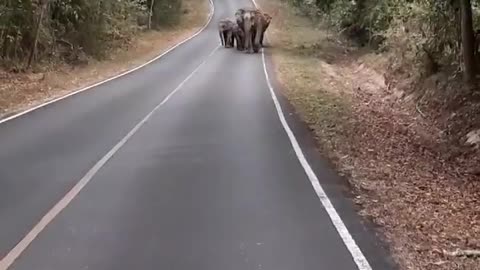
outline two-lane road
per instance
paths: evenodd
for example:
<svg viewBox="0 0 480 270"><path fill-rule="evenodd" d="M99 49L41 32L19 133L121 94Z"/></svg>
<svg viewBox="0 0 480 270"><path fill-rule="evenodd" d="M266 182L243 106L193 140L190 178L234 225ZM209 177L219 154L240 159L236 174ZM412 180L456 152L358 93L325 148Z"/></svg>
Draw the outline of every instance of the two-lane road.
<svg viewBox="0 0 480 270"><path fill-rule="evenodd" d="M137 269L254 270L346 270L389 269L383 254L377 253L373 237L358 236L353 238L365 239L368 251L362 253L341 221L332 216L336 211L324 206L326 199L314 188L301 163L282 122L268 86L261 54L250 55L219 47L216 20L233 14L236 8L252 4L246 0L216 0L212 21L200 34L156 61L134 72L6 122L0 124L0 259L0 269L35 270L132 270Z"/></svg>

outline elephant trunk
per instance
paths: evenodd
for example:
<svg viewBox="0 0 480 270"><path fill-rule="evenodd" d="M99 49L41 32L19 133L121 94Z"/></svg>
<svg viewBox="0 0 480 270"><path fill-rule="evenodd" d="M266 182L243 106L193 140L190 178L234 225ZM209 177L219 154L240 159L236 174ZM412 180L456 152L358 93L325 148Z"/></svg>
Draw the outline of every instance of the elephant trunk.
<svg viewBox="0 0 480 270"><path fill-rule="evenodd" d="M250 13L246 13L244 16L243 24L244 28L245 40L245 44L244 48L249 51L251 52L253 48L252 39L252 29L253 31L252 19L253 19Z"/></svg>
<svg viewBox="0 0 480 270"><path fill-rule="evenodd" d="M263 23L260 21L262 20L257 20L255 26L255 38L254 42L253 47L254 52L259 52L261 41L261 37L263 33Z"/></svg>

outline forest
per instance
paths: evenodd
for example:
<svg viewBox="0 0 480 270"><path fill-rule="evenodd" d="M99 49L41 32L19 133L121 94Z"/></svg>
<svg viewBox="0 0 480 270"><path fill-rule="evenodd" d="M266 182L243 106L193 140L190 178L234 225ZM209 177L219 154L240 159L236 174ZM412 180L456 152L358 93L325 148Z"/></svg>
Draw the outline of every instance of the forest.
<svg viewBox="0 0 480 270"><path fill-rule="evenodd" d="M319 150L333 163L340 175L346 177L355 196L354 201L361 209L360 213L382 228L396 261L405 269L478 269L480 244L478 237L480 231L478 195L480 191L480 93L478 82L480 70L480 0L257 0L265 10L274 15L267 36L272 59L276 62L277 75L285 86L284 93L317 137ZM55 74L28 77L32 73L41 73L56 65L80 66L90 59L104 60L116 48L126 48L139 37L139 33L176 25L186 11L181 7L187 0L0 0L0 114L31 106L31 100L45 98ZM67 80L62 73L53 88L67 88L66 83L81 84L69 69ZM18 99L26 106L14 106Z"/></svg>
<svg viewBox="0 0 480 270"><path fill-rule="evenodd" d="M460 0L286 0L295 8L318 23L331 26L353 43L355 47L365 48L388 57L388 65L384 73L385 81L388 89L399 89L406 95L416 97L418 113L422 116L443 124L445 139L452 143L452 149L460 144L478 145L480 141L480 92L478 88L478 81L480 57L480 16L479 1ZM472 170L480 174L480 169L476 166ZM425 85L433 80L436 86ZM461 152L464 150L455 149L454 152Z"/></svg>
<svg viewBox="0 0 480 270"><path fill-rule="evenodd" d="M476 76L479 54L477 37L480 32L480 17L476 1L464 0L435 1L429 0L289 0L311 16L326 19L363 45L367 44L381 50L397 50L403 64L412 64L424 76L428 76L440 69L462 69L466 82L473 82ZM154 27L176 23L181 13L181 0L129 0L125 1L105 0L4 0L0 5L0 57L3 66L29 67L33 61L62 59L72 62L78 61L83 54L100 58L112 46L118 46L132 38L134 33L142 27Z"/></svg>
<svg viewBox="0 0 480 270"><path fill-rule="evenodd" d="M471 3L470 0L453 0L445 1L423 0L320 0L313 1L306 0L291 0L297 6L313 17L319 17L323 18L343 31L346 35L355 39L359 42L361 46L368 45L381 50L398 50L403 61L414 63L424 76L430 75L439 69L458 68L462 67L465 79L468 83L475 79L479 50L477 37L480 32L480 18L477 6L478 2Z"/></svg>
<svg viewBox="0 0 480 270"><path fill-rule="evenodd" d="M129 0L125 1L109 0L3 0L0 4L0 62L3 67L14 71L29 68L34 63L44 62L53 63L57 61L62 61L73 64L80 62L86 57L94 57L100 59L112 48L124 45L134 38L136 33L146 28L153 28L171 25L177 23L181 14L182 0Z"/></svg>

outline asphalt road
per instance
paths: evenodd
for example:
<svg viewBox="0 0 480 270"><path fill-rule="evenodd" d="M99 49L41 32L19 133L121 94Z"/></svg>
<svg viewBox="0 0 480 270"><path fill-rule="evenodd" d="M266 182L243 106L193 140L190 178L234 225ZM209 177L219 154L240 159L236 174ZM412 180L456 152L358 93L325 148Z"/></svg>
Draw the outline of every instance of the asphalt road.
<svg viewBox="0 0 480 270"><path fill-rule="evenodd" d="M390 269L391 263L378 240L356 215L347 196L341 192L328 171L321 166L313 166L322 185L326 185L328 194L357 244L346 243L308 178L284 129L267 84L261 54L248 55L231 49L220 48L216 24L220 18L233 15L236 8L252 4L246 0L215 0L215 11L212 21L203 32L158 60L134 72L81 93L51 104L0 125L0 259L0 269L33 270L123 270L144 269L247 270L302 270ZM86 180L90 181L42 231L20 251L11 251L59 201L80 181ZM6 258L16 252L18 256L13 264L6 264ZM364 255L371 265L358 266L358 261ZM350 247L358 245L363 252L352 254ZM111 157L91 171L113 149ZM300 140L300 146L314 149Z"/></svg>

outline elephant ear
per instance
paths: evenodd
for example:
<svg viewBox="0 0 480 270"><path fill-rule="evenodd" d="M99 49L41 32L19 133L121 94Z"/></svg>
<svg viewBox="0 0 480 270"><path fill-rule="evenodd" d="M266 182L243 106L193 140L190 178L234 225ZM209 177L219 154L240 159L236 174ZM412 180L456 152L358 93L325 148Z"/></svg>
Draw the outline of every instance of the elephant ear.
<svg viewBox="0 0 480 270"><path fill-rule="evenodd" d="M272 20L272 16L267 13L263 13L263 15L267 24L269 24L271 21Z"/></svg>

